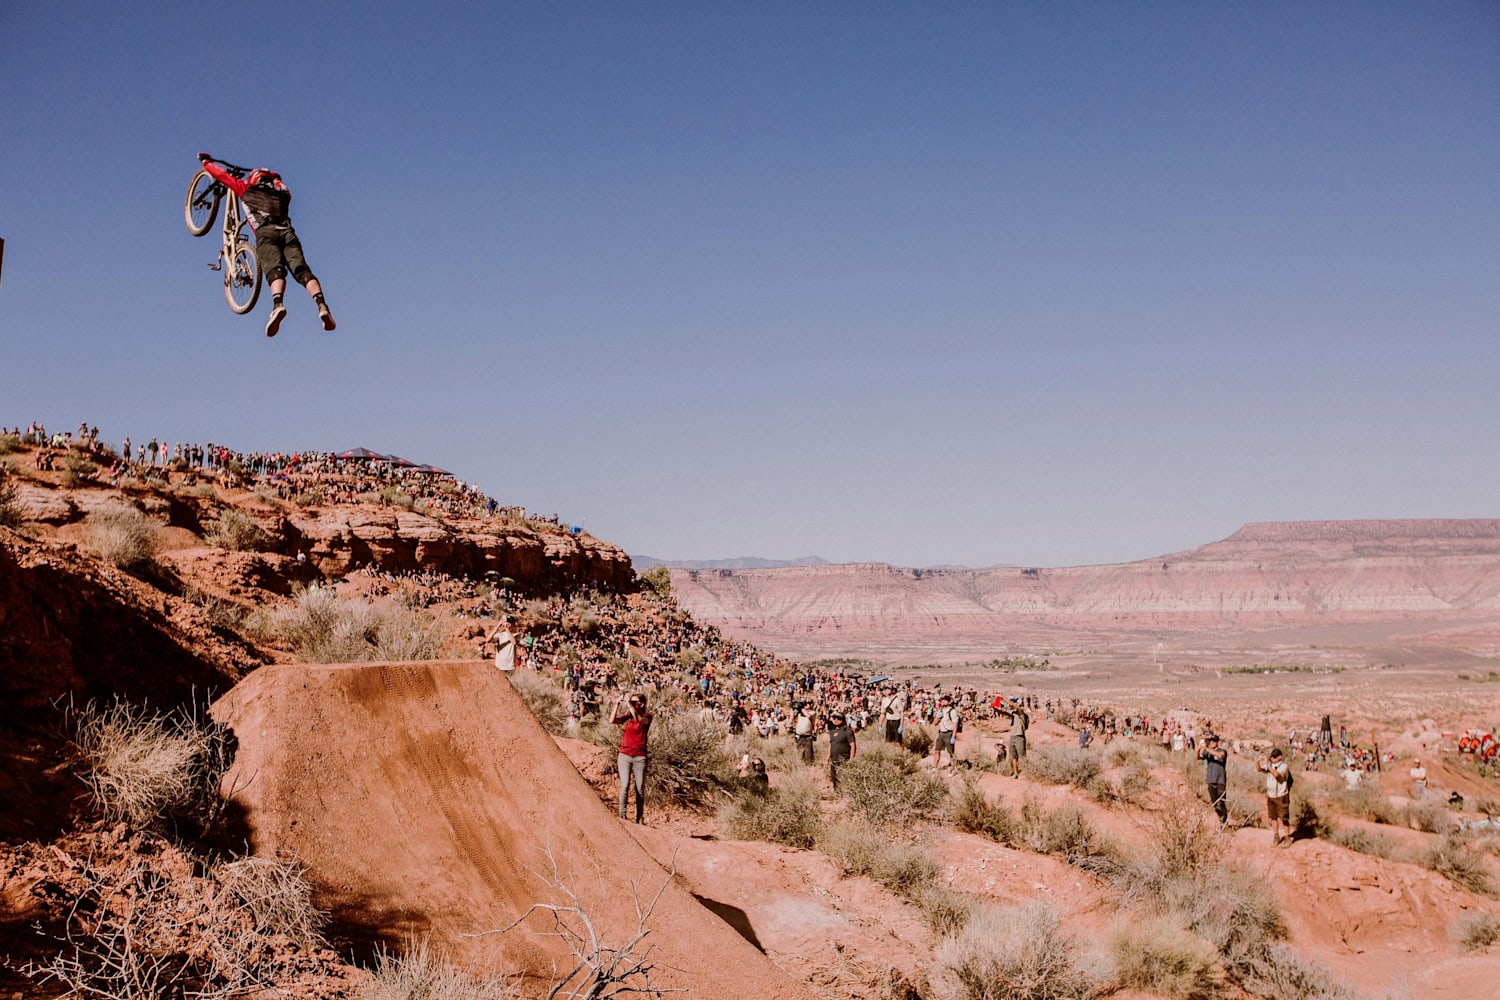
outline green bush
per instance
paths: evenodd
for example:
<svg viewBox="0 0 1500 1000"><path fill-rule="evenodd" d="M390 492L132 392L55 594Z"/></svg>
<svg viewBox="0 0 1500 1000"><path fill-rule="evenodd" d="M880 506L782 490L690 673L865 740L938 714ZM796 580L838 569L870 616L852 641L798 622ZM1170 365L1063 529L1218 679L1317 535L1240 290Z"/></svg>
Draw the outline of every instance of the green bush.
<svg viewBox="0 0 1500 1000"><path fill-rule="evenodd" d="M63 458L63 470L61 474L61 482L66 486L71 488L79 486L85 481L92 478L98 470L98 465L91 460L81 455L70 453Z"/></svg>
<svg viewBox="0 0 1500 1000"><path fill-rule="evenodd" d="M1350 827L1338 826L1327 836L1329 841L1351 851L1385 859L1394 859L1398 853L1397 845L1387 836L1358 827Z"/></svg>
<svg viewBox="0 0 1500 1000"><path fill-rule="evenodd" d="M1103 990L1099 978L1079 961L1077 944L1061 931L1058 913L1041 903L1023 907L1002 909L984 907L973 914L962 931L937 946L929 976L937 1000L1090 1000Z"/></svg>
<svg viewBox="0 0 1500 1000"><path fill-rule="evenodd" d="M877 826L907 827L920 820L931 819L939 810L947 796L944 784L932 775L918 772L912 758L878 748L862 752L841 767L839 774L839 790L854 810Z"/></svg>
<svg viewBox="0 0 1500 1000"><path fill-rule="evenodd" d="M723 733L717 723L703 719L696 714L668 714L663 712L655 715L649 738L649 761L646 771L648 796L664 797L688 807L703 808L714 802L719 791L737 786L737 773L723 743Z"/></svg>
<svg viewBox="0 0 1500 1000"><path fill-rule="evenodd" d="M795 776L782 779L776 787L765 790L746 790L722 807L719 814L720 824L729 838L741 840L759 840L804 849L812 848L818 843L822 827L818 786L812 779Z"/></svg>
<svg viewBox="0 0 1500 1000"><path fill-rule="evenodd" d="M1139 920L1128 920L1115 931L1110 943L1120 985L1176 1000L1208 1000L1221 995L1225 977L1218 953L1211 944L1170 917L1157 916Z"/></svg>
<svg viewBox="0 0 1500 1000"><path fill-rule="evenodd" d="M659 597L664 599L670 597L672 592L670 569L664 565L657 565L637 575L641 585L649 589Z"/></svg>
<svg viewBox="0 0 1500 1000"><path fill-rule="evenodd" d="M1029 746L1025 761L1025 768L1028 776L1046 783L1085 788L1101 774L1102 768L1098 755L1092 751L1064 745Z"/></svg>
<svg viewBox="0 0 1500 1000"><path fill-rule="evenodd" d="M1109 855L1113 852L1095 826L1077 806L1067 804L1049 811L1038 800L1028 797L1022 805L1015 833L1019 843L1038 853L1060 856L1071 862L1092 857Z"/></svg>
<svg viewBox="0 0 1500 1000"><path fill-rule="evenodd" d="M934 734L923 725L908 724L903 727L902 734L902 746L910 753L919 757L925 757L930 751L934 743Z"/></svg>

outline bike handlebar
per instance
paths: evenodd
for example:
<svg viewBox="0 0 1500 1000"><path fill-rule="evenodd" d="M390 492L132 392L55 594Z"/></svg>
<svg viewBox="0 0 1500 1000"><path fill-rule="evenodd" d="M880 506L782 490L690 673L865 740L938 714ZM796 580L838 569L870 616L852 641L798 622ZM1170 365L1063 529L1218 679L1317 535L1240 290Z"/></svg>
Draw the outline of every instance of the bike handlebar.
<svg viewBox="0 0 1500 1000"><path fill-rule="evenodd" d="M209 154L201 152L198 154L200 161L212 161L220 165L229 173L237 178L245 176L249 174L252 168L243 167L215 157Z"/></svg>

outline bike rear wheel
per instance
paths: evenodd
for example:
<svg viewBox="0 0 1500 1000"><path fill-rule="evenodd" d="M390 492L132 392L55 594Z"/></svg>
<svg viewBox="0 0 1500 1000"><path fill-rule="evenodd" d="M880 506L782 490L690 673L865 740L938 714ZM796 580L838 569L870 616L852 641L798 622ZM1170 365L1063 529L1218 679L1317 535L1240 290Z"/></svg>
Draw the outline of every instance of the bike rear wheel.
<svg viewBox="0 0 1500 1000"><path fill-rule="evenodd" d="M254 245L243 241L236 244L232 258L225 263L224 294L230 309L237 314L246 314L256 306L261 286L261 275L256 258Z"/></svg>
<svg viewBox="0 0 1500 1000"><path fill-rule="evenodd" d="M217 217L222 190L206 169L200 169L193 177L186 194L184 208L185 223L190 234L196 237L201 237L209 231Z"/></svg>

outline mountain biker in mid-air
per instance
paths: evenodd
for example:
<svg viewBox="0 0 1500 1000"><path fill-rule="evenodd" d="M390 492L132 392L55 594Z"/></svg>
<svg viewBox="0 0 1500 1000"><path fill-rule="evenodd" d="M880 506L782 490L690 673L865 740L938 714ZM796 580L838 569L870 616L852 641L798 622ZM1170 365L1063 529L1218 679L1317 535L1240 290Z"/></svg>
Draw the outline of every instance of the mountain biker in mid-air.
<svg viewBox="0 0 1500 1000"><path fill-rule="evenodd" d="M267 337L275 337L287 312L283 304L285 277L289 269L293 278L305 287L316 303L323 328L332 332L336 324L325 301L320 284L305 261L300 242L288 216L291 193L278 174L265 168L252 169L244 179L237 178L219 167L209 153L199 153L199 159L212 177L235 192L245 206L250 224L256 235L255 247L257 266L268 281L273 295L273 307L265 328Z"/></svg>

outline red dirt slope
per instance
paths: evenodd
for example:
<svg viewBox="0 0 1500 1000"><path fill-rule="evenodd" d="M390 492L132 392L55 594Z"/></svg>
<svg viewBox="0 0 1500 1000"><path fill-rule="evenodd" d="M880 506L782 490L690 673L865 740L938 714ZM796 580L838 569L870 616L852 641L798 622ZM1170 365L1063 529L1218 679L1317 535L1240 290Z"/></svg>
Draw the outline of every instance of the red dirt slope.
<svg viewBox="0 0 1500 1000"><path fill-rule="evenodd" d="M320 888L319 902L344 924L368 927L383 937L428 933L473 969L521 967L541 977L570 960L543 913L506 935L466 936L509 926L536 901L562 901L536 874L548 867L542 852L549 847L567 881L586 899L608 945L620 945L637 930L635 897L645 906L668 875L601 803L500 673L478 662L441 661L420 663L263 667L214 705L214 717L232 728L240 744L229 780L257 853L292 851L306 863ZM812 996L676 883L667 887L648 923L658 984L705 996L787 1000Z"/></svg>

